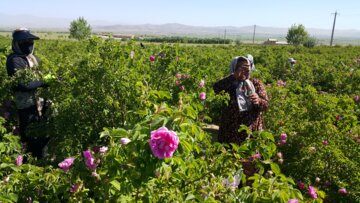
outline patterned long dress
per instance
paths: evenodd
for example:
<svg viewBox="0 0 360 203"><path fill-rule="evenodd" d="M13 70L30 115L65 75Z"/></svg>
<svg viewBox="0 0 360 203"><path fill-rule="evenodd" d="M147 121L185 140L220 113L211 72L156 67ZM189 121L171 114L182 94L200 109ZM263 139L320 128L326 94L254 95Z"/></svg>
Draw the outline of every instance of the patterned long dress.
<svg viewBox="0 0 360 203"><path fill-rule="evenodd" d="M237 102L236 95L236 89L238 86L238 82L233 75L231 75L215 83L213 88L216 94L218 94L222 91L224 91L230 95L230 100L227 107L226 105L222 112L219 128L218 141L222 143L235 143L239 145L245 140L248 135L244 132L237 132L241 124L248 126L252 131L258 131L264 129L264 124L263 113L268 107L268 97L264 86L260 80L254 79L250 79L254 85L256 93L259 95L259 100L260 100L258 105L252 104L251 108L247 111L240 112Z"/></svg>

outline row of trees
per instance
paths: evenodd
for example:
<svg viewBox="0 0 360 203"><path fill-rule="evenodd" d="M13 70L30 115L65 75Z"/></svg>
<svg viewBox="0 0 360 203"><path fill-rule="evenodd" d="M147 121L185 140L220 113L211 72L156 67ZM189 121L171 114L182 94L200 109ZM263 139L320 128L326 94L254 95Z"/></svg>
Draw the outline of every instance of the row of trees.
<svg viewBox="0 0 360 203"><path fill-rule="evenodd" d="M143 39L143 41L150 42L157 42L164 43L162 42L175 43L186 43L205 44L231 44L232 42L232 40L231 39L213 38L204 38L186 37L174 36L172 37L157 37L147 38Z"/></svg>
<svg viewBox="0 0 360 203"><path fill-rule="evenodd" d="M298 25L294 24L289 29L286 38L288 43L296 45L302 45L306 47L314 47L317 43L315 37L310 37L304 26L302 24ZM196 38L182 37L157 37L155 38L150 38L143 40L150 42L159 42L182 43L204 43L211 44L209 43L215 44L220 42L226 44L230 44L232 40L228 39L213 38L207 39ZM71 22L69 32L70 30L70 37L78 40L82 40L90 37L91 33L91 27L88 23L83 17L79 17L79 18Z"/></svg>

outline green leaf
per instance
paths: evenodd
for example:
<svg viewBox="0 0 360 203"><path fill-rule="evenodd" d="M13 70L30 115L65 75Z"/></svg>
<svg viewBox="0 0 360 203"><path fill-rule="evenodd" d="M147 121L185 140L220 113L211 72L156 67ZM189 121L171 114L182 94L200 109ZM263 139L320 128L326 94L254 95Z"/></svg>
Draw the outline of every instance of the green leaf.
<svg viewBox="0 0 360 203"><path fill-rule="evenodd" d="M230 143L230 144L235 151L238 152L239 150L239 146L236 144Z"/></svg>
<svg viewBox="0 0 360 203"><path fill-rule="evenodd" d="M0 168L6 168L13 165L14 164L2 163L0 164Z"/></svg>
<svg viewBox="0 0 360 203"><path fill-rule="evenodd" d="M295 183L293 179L288 177L287 180L287 181L293 185L295 185Z"/></svg>
<svg viewBox="0 0 360 203"><path fill-rule="evenodd" d="M121 138L122 137L127 137L128 135L128 131L122 128L116 128L118 129L115 129L112 131L112 135L115 137Z"/></svg>
<svg viewBox="0 0 360 203"><path fill-rule="evenodd" d="M271 164L273 161L271 159L267 159L267 160L262 161L262 163L267 164Z"/></svg>
<svg viewBox="0 0 360 203"><path fill-rule="evenodd" d="M262 138L265 138L272 141L273 142L275 142L273 135L271 133L264 131L263 130L260 134Z"/></svg>
<svg viewBox="0 0 360 203"><path fill-rule="evenodd" d="M6 148L5 149L5 144L1 142L0 143L0 153L1 153L5 152Z"/></svg>
<svg viewBox="0 0 360 203"><path fill-rule="evenodd" d="M111 185L115 187L115 190L116 188L119 192L120 190L120 183L116 180L114 180L110 182Z"/></svg>
<svg viewBox="0 0 360 203"><path fill-rule="evenodd" d="M11 193L7 195L4 195L0 196L0 202L5 202L3 203L9 202L9 203L13 202L17 202L18 200L18 195L14 194L15 193Z"/></svg>
<svg viewBox="0 0 360 203"><path fill-rule="evenodd" d="M245 152L249 150L249 149L246 145L242 145L238 148L238 152Z"/></svg>
<svg viewBox="0 0 360 203"><path fill-rule="evenodd" d="M197 112L191 107L193 106L187 106L184 110L185 115L189 117L190 117L190 118L195 120L197 115Z"/></svg>
<svg viewBox="0 0 360 203"><path fill-rule="evenodd" d="M185 140L181 140L180 143L184 150L186 149L186 152L188 152L192 151L192 145Z"/></svg>
<svg viewBox="0 0 360 203"><path fill-rule="evenodd" d="M245 131L247 135L248 133L248 135L253 133L250 131L252 130L248 129L250 128L245 125L240 125L240 129L239 127L238 132L240 132Z"/></svg>
<svg viewBox="0 0 360 203"><path fill-rule="evenodd" d="M110 135L110 132L107 130L104 131L100 133L100 138L102 138L106 137Z"/></svg>
<svg viewBox="0 0 360 203"><path fill-rule="evenodd" d="M317 191L318 197L321 198L325 198L325 192L321 191Z"/></svg>
<svg viewBox="0 0 360 203"><path fill-rule="evenodd" d="M187 201L195 198L196 197L192 194L190 194L186 197L185 201Z"/></svg>
<svg viewBox="0 0 360 203"><path fill-rule="evenodd" d="M279 168L278 164L274 163L270 163L271 170L276 174L274 175L280 175L281 173L280 166Z"/></svg>
<svg viewBox="0 0 360 203"><path fill-rule="evenodd" d="M279 193L279 197L281 201L282 202L286 203L289 197L287 193L283 190L282 189Z"/></svg>
<svg viewBox="0 0 360 203"><path fill-rule="evenodd" d="M150 126L151 124L152 128L156 128L160 126L159 124L161 123L165 124L167 122L166 119L167 118L161 117L157 117L152 120Z"/></svg>
<svg viewBox="0 0 360 203"><path fill-rule="evenodd" d="M208 197L210 198L206 199L205 203L216 203L219 202L212 197Z"/></svg>
<svg viewBox="0 0 360 203"><path fill-rule="evenodd" d="M18 167L16 166L10 166L10 167L13 171L18 172L22 170Z"/></svg>

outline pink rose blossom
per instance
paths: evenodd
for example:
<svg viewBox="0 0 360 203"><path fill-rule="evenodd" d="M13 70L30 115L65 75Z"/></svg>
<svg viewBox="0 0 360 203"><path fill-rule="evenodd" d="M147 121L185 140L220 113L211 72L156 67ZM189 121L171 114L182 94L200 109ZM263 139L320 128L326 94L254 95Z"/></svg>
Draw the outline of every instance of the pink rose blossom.
<svg viewBox="0 0 360 203"><path fill-rule="evenodd" d="M298 203L298 200L296 199L292 199L288 200L288 203Z"/></svg>
<svg viewBox="0 0 360 203"><path fill-rule="evenodd" d="M70 167L73 165L75 158L71 157L69 158L68 158L58 164L59 167L65 172L69 171Z"/></svg>
<svg viewBox="0 0 360 203"><path fill-rule="evenodd" d="M150 61L155 61L155 56L151 55L149 58Z"/></svg>
<svg viewBox="0 0 360 203"><path fill-rule="evenodd" d="M359 101L359 96L357 95L355 97L354 95L354 100L357 104Z"/></svg>
<svg viewBox="0 0 360 203"><path fill-rule="evenodd" d="M283 80L279 80L278 79L277 84L278 87L283 86L283 88L286 84L286 82L281 81Z"/></svg>
<svg viewBox="0 0 360 203"><path fill-rule="evenodd" d="M76 193L78 190L80 186L80 185L81 184L77 183L73 185L72 185L69 190L71 193Z"/></svg>
<svg viewBox="0 0 360 203"><path fill-rule="evenodd" d="M357 134L355 134L354 138L357 142L359 139L359 135Z"/></svg>
<svg viewBox="0 0 360 203"><path fill-rule="evenodd" d="M108 147L104 146L102 146L101 148L100 146L99 152L103 154L107 152L108 151Z"/></svg>
<svg viewBox="0 0 360 203"><path fill-rule="evenodd" d="M337 122L338 121L341 119L341 115L337 115L336 118Z"/></svg>
<svg viewBox="0 0 360 203"><path fill-rule="evenodd" d="M283 133L280 135L280 139L282 140L286 140L287 138L287 134Z"/></svg>
<svg viewBox="0 0 360 203"><path fill-rule="evenodd" d="M282 140L280 140L280 145L284 145L288 142L284 139Z"/></svg>
<svg viewBox="0 0 360 203"><path fill-rule="evenodd" d="M315 188L311 186L308 187L308 192L311 197L311 198L316 199L317 197L317 193Z"/></svg>
<svg viewBox="0 0 360 203"><path fill-rule="evenodd" d="M278 158L282 158L283 156L281 152L278 152L277 154Z"/></svg>
<svg viewBox="0 0 360 203"><path fill-rule="evenodd" d="M346 195L347 193L347 192L346 188L342 188L338 190L338 193L342 195Z"/></svg>
<svg viewBox="0 0 360 203"><path fill-rule="evenodd" d="M200 89L201 88L204 88L205 86L205 81L203 80L201 80L199 84Z"/></svg>
<svg viewBox="0 0 360 203"><path fill-rule="evenodd" d="M182 78L182 74L178 73L177 73L175 77L178 79L181 79Z"/></svg>
<svg viewBox="0 0 360 203"><path fill-rule="evenodd" d="M172 157L173 154L178 147L179 141L179 139L176 133L176 132L170 130L170 132L166 127L162 127L158 129L151 132L151 139L150 137L149 143L151 150L154 155L155 156L160 159Z"/></svg>
<svg viewBox="0 0 360 203"><path fill-rule="evenodd" d="M23 156L22 155L18 155L16 159L16 165L18 166L22 165L23 161Z"/></svg>
<svg viewBox="0 0 360 203"><path fill-rule="evenodd" d="M178 80L176 80L175 83L176 85L180 85L182 83Z"/></svg>
<svg viewBox="0 0 360 203"><path fill-rule="evenodd" d="M183 84L181 87L180 85L180 90L183 90L181 91L185 90L185 86Z"/></svg>
<svg viewBox="0 0 360 203"><path fill-rule="evenodd" d="M297 185L300 190L306 189L305 188L305 184L302 182L298 182L298 184Z"/></svg>
<svg viewBox="0 0 360 203"><path fill-rule="evenodd" d="M324 145L328 145L329 144L328 140L323 140L322 143Z"/></svg>
<svg viewBox="0 0 360 203"><path fill-rule="evenodd" d="M93 156L92 155L90 150L85 150L87 151L83 151L83 155L85 160L85 163L88 169L93 170L95 170L96 166L95 160Z"/></svg>
<svg viewBox="0 0 360 203"><path fill-rule="evenodd" d="M126 145L132 141L128 138L122 138L121 137L120 142L122 145Z"/></svg>
<svg viewBox="0 0 360 203"><path fill-rule="evenodd" d="M253 161L257 159L260 159L261 158L261 154L258 152L257 152L249 158L251 159L249 160Z"/></svg>
<svg viewBox="0 0 360 203"><path fill-rule="evenodd" d="M199 96L200 100L204 101L206 98L206 93L205 92L201 92Z"/></svg>

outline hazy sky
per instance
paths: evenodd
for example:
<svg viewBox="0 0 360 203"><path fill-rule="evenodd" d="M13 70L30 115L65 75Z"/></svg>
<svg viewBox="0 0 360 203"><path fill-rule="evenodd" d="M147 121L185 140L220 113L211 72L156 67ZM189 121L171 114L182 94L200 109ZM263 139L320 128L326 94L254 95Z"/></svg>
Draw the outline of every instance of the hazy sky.
<svg viewBox="0 0 360 203"><path fill-rule="evenodd" d="M297 0L293 1L289 0L259 0L255 1L231 0L163 0L102 0L104 1L85 0L1 0L0 5L0 14L12 15L25 14L41 17L67 18L74 19L81 16L88 20L104 20L112 23L127 24L140 24L149 23L153 24L178 23L200 26L239 26L255 25L277 27L289 27L293 24L302 24L307 28L320 28L331 29L334 17L333 13L337 10L341 14L337 16L336 29L356 29L360 30L360 0Z"/></svg>

